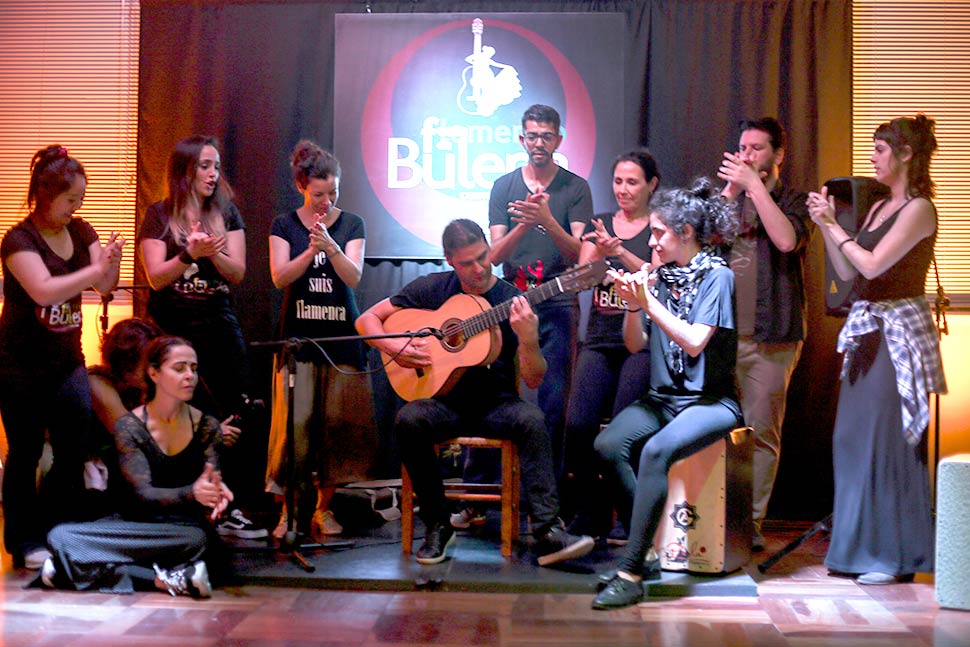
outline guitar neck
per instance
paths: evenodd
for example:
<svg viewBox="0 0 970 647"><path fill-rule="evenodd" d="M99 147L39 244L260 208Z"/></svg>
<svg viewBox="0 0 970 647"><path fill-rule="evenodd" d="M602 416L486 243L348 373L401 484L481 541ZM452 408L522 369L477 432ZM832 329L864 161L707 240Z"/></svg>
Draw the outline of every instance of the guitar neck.
<svg viewBox="0 0 970 647"><path fill-rule="evenodd" d="M462 332L465 338L475 335L503 322L510 317L511 305L512 300L510 299L486 311L468 318L461 323ZM530 290L523 294L530 306L534 306L550 298L566 291L557 277Z"/></svg>

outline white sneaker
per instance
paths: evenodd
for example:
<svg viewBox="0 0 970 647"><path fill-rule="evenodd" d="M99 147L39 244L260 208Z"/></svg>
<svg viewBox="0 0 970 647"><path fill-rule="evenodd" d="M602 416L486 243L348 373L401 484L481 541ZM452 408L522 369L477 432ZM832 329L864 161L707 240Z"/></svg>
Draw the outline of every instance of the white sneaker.
<svg viewBox="0 0 970 647"><path fill-rule="evenodd" d="M32 550L24 555L24 568L31 570L37 570L41 569L45 562L52 557L51 553L45 548L41 547Z"/></svg>
<svg viewBox="0 0 970 647"><path fill-rule="evenodd" d="M486 515L484 511L471 506L468 506L455 513L450 516L450 525L456 529L467 529L473 525L482 525L486 523Z"/></svg>
<svg viewBox="0 0 970 647"><path fill-rule="evenodd" d="M322 511L317 509L312 517L311 531L313 534L328 535L341 535L344 531L343 527L339 524L330 510Z"/></svg>
<svg viewBox="0 0 970 647"><path fill-rule="evenodd" d="M55 588L54 577L56 573L56 569L52 557L48 557L44 562L40 570L41 570L40 577L43 584L49 588Z"/></svg>
<svg viewBox="0 0 970 647"><path fill-rule="evenodd" d="M195 598L209 598L212 591L208 576L206 565L204 561L197 561L188 566L180 569L167 570L160 568L157 564L153 564L157 579L165 586L165 590L172 596L185 595Z"/></svg>

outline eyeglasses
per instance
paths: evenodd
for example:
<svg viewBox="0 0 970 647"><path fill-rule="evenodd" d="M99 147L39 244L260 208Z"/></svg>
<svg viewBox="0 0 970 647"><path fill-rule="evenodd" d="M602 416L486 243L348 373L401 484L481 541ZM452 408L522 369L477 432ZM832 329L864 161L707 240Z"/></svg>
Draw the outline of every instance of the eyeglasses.
<svg viewBox="0 0 970 647"><path fill-rule="evenodd" d="M539 133L533 132L526 132L524 135L525 140L530 143L536 143L540 139L546 144L550 143L558 136L556 133L548 132Z"/></svg>

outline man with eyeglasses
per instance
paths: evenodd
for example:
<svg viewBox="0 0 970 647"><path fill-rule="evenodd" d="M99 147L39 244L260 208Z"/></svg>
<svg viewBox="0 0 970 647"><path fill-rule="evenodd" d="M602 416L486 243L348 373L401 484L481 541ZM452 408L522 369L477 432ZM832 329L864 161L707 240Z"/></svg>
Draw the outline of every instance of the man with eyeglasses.
<svg viewBox="0 0 970 647"><path fill-rule="evenodd" d="M561 143L560 116L553 107L537 104L527 108L522 118L522 134L518 137L528 156L526 165L498 178L492 187L489 203L489 217L492 264L503 264L504 278L523 290L530 289L559 274L578 261L580 238L593 215L592 196L586 180L558 165L552 156ZM549 367L536 395L539 408L543 411L551 438L557 475L561 467L563 426L578 319L578 305L575 295L564 294L538 305L535 309L539 317L541 351Z"/></svg>

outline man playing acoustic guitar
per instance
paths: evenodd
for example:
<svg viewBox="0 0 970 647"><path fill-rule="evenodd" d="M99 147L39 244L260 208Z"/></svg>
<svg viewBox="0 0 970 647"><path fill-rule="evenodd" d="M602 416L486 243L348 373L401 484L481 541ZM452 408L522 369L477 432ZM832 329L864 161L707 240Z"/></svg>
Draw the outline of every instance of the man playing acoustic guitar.
<svg viewBox="0 0 970 647"><path fill-rule="evenodd" d="M481 308L500 313L507 302L508 315L485 331L492 335L492 352L486 354L491 363L459 369L459 377L432 397L417 398L403 406L395 419L395 432L403 460L420 502L420 515L426 527L426 538L416 554L417 562L430 565L445 560L447 548L454 543L455 532L451 525L434 444L459 434L514 439L520 454L522 484L532 523L535 553L543 566L586 555L594 546L591 537L569 536L560 517L550 442L541 410L518 397L516 363L523 380L532 387L540 383L547 367L538 343L538 319L519 289L493 275L489 258L489 246L480 227L471 220L459 219L448 224L443 233L444 256L454 271L429 274L412 281L397 294L374 305L356 320L357 330L364 335L379 335L392 332L387 320L405 309L437 310L457 294L471 300L482 299ZM402 368L413 370L416 382L434 370L434 358L443 341L428 337L415 339L399 338L372 339L367 341ZM440 332L446 339L457 336L446 326Z"/></svg>

